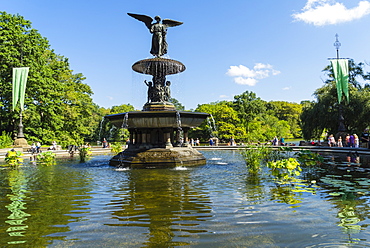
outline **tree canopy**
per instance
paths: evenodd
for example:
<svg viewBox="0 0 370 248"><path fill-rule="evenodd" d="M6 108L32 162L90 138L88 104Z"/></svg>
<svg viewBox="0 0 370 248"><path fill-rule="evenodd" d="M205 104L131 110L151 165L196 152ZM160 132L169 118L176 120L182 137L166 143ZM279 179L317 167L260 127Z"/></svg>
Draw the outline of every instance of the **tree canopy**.
<svg viewBox="0 0 370 248"><path fill-rule="evenodd" d="M26 20L21 15L12 15L0 11L0 113L2 117L0 121L0 131L14 132L18 123L20 107L16 107L15 111L11 111L12 83L12 68L17 67L30 67L25 96L25 108L23 122L25 129L26 138L31 141L40 141L44 143L49 143L56 139L62 145L80 143L92 133L91 120L94 108L91 96L93 92L89 86L83 83L85 77L80 73L74 74L69 65L67 58L57 54L51 49L47 39L41 36L36 29L31 28L31 22Z"/></svg>

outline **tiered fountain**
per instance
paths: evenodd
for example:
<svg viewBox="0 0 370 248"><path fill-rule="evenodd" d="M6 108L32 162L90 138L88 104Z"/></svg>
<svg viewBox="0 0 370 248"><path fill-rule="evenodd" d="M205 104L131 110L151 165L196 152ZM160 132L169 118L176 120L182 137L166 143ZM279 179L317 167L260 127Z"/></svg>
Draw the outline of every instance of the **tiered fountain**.
<svg viewBox="0 0 370 248"><path fill-rule="evenodd" d="M127 149L115 156L110 161L110 165L122 167L139 168L187 166L205 164L206 160L202 154L190 146L188 142L188 133L189 129L200 125L210 114L196 112L176 111L175 107L170 101L170 81L166 81L166 76L179 73L184 71L185 67L181 62L160 57L167 53L167 45L166 38L167 28L183 24L181 22L165 19L160 23L161 19L157 16L155 17L156 23L152 24L153 20L151 17L129 13L130 16L144 22L153 35L151 54L156 58L140 60L131 67L136 72L153 76L151 82L144 81L148 88L148 97L142 111L135 111L105 116L112 124L119 128L128 128L130 135L130 141Z"/></svg>

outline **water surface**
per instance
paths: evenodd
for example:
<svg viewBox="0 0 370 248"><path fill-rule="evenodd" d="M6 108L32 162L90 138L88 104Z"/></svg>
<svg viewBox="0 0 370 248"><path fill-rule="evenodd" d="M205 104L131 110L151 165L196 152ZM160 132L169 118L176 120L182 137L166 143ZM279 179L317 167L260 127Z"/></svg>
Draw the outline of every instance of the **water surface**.
<svg viewBox="0 0 370 248"><path fill-rule="evenodd" d="M368 171L326 170L306 174L307 183L304 182L292 185L278 185L263 171L257 176L250 176L238 151L201 151L207 159L207 165L190 168L118 170L108 165L109 156L96 156L86 163L64 160L53 166L39 166L28 164L18 169L0 169L0 247L206 247L370 247L369 218Z"/></svg>

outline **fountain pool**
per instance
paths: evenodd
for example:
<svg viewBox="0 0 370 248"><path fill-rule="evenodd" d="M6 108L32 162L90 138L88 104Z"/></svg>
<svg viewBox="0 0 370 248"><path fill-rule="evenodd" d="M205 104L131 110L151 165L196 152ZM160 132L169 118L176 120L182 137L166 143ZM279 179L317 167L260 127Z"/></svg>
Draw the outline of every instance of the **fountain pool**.
<svg viewBox="0 0 370 248"><path fill-rule="evenodd" d="M0 247L185 247L363 247L370 247L370 234L369 230L370 206L368 171L358 172L343 170L318 171L310 174L309 183L298 183L294 186L276 185L263 170L258 176L250 176L238 151L224 151L201 151L207 160L207 164L202 166L159 169L138 169L116 168L108 165L109 156L97 156L83 164L67 159L59 161L57 165L47 167L28 164L18 169L1 168L0 173L0 229Z"/></svg>

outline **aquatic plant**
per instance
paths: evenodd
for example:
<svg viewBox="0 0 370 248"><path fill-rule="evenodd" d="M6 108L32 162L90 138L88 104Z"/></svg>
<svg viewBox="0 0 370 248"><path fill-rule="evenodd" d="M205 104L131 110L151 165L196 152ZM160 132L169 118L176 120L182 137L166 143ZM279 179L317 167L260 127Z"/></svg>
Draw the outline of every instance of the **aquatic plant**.
<svg viewBox="0 0 370 248"><path fill-rule="evenodd" d="M120 153L122 150L122 144L119 142L114 142L116 143L112 143L111 146L111 151L116 154Z"/></svg>
<svg viewBox="0 0 370 248"><path fill-rule="evenodd" d="M91 156L92 154L91 148L89 147L83 147L79 149L80 162L85 162L87 157Z"/></svg>
<svg viewBox="0 0 370 248"><path fill-rule="evenodd" d="M271 151L264 146L250 146L245 149L241 150L240 152L244 159L246 163L249 173L254 174L258 173L260 170L262 161L268 157L269 157L269 153L271 153Z"/></svg>
<svg viewBox="0 0 370 248"><path fill-rule="evenodd" d="M23 158L21 156L25 155L23 153L19 151L15 151L13 148L12 150L8 151L5 157L5 161L8 166L16 167L17 166L21 165L23 162Z"/></svg>
<svg viewBox="0 0 370 248"><path fill-rule="evenodd" d="M283 159L275 161L270 161L267 163L267 167L271 169L271 175L275 177L277 179L283 181L291 181L295 176L299 176L302 170L299 163L296 158L289 158L287 159Z"/></svg>
<svg viewBox="0 0 370 248"><path fill-rule="evenodd" d="M51 151L45 151L47 152L43 152L37 155L37 163L39 164L48 165L46 166L54 165L56 163L55 158L55 153Z"/></svg>

